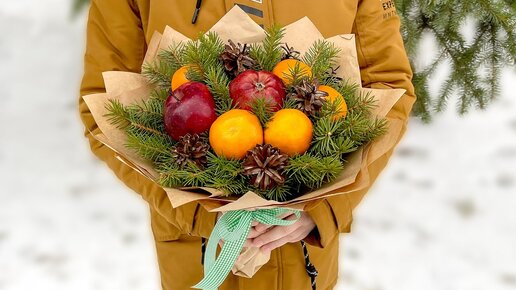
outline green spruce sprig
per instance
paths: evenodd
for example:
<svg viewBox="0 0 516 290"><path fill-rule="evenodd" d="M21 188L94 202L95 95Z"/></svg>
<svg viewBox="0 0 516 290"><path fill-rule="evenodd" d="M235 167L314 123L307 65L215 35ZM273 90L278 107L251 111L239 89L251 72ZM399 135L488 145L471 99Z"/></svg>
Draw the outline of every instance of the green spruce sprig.
<svg viewBox="0 0 516 290"><path fill-rule="evenodd" d="M377 102L374 96L371 92L361 93L357 91L353 94L343 95L346 101L348 108L348 113L355 113L361 116L368 117L370 116L373 109L377 106Z"/></svg>
<svg viewBox="0 0 516 290"><path fill-rule="evenodd" d="M187 162L186 166L183 167L179 172L179 177L182 181L182 186L187 187L203 187L210 181L212 177L209 171L201 169L196 165L192 162Z"/></svg>
<svg viewBox="0 0 516 290"><path fill-rule="evenodd" d="M206 78L206 73L211 69L217 69L217 67L221 66L219 56L224 49L224 43L215 32L209 32L206 34L201 34L197 41L191 40L185 44L184 53L184 62L190 66L187 75L188 80L203 82Z"/></svg>
<svg viewBox="0 0 516 290"><path fill-rule="evenodd" d="M205 186L219 190L223 193L223 196L233 196L244 195L249 189L247 180L240 178L234 179L236 178L222 177L218 177L210 180L210 182Z"/></svg>
<svg viewBox="0 0 516 290"><path fill-rule="evenodd" d="M127 140L125 146L130 149L134 150L138 155L144 159L152 161L158 163L162 160L166 158L172 158L172 153L170 149L173 144L172 140L167 135L159 134L152 133L146 130L142 130L137 127L131 127L126 130L127 136Z"/></svg>
<svg viewBox="0 0 516 290"><path fill-rule="evenodd" d="M142 74L153 84L161 88L167 88L171 86L171 78L175 71L175 68L163 62L156 61L156 62L144 64L142 68Z"/></svg>
<svg viewBox="0 0 516 290"><path fill-rule="evenodd" d="M230 81L222 66L211 66L206 69L205 75L205 81L211 92L212 93L216 103L216 109L218 116L228 111L233 108L232 100L229 93L229 85Z"/></svg>
<svg viewBox="0 0 516 290"><path fill-rule="evenodd" d="M314 129L312 143L310 149L311 154L318 157L331 156L338 156L355 151L357 147L354 141L350 138L346 136L342 136L342 134L345 130L345 123L343 119L335 119L330 116L329 116L318 119L314 125Z"/></svg>
<svg viewBox="0 0 516 290"><path fill-rule="evenodd" d="M249 52L250 57L256 61L258 67L255 69L259 70L272 71L275 65L280 62L284 54L284 51L281 46L281 41L284 35L285 31L284 29L277 25L274 25L266 30L266 36L261 44L255 44L251 45Z"/></svg>
<svg viewBox="0 0 516 290"><path fill-rule="evenodd" d="M314 43L304 55L303 60L307 65L311 67L312 73L312 77L320 80L325 79L328 72L333 69L333 67L337 65L337 58L341 50L333 44L325 40L319 40Z"/></svg>
<svg viewBox="0 0 516 290"><path fill-rule="evenodd" d="M264 191L259 189L260 188L253 187L250 189L254 192L260 195L264 198L268 200L272 200L281 202L286 201L292 198L296 193L294 189L290 183L286 182L285 184L279 185L272 188Z"/></svg>
<svg viewBox="0 0 516 290"><path fill-rule="evenodd" d="M121 129L125 129L131 127L157 135L166 135L163 122L163 103L156 99L149 99L149 100L140 104L134 104L127 106L123 105L119 100L110 100L106 106L108 112L106 116L109 122Z"/></svg>
<svg viewBox="0 0 516 290"><path fill-rule="evenodd" d="M294 66L294 67L289 66L288 69L288 73L283 73L283 75L286 79L288 84L286 89L288 93L293 92L293 87L300 85L301 82L306 79L310 78L309 70L301 65L299 62L296 62Z"/></svg>
<svg viewBox="0 0 516 290"><path fill-rule="evenodd" d="M163 104L161 100L152 98L143 102L126 106L117 100L110 100L106 106L108 121L119 128L124 130L127 135L127 141L126 146L139 154L142 158L156 162L160 160L171 156L170 148L174 143L172 139L165 132L163 121Z"/></svg>
<svg viewBox="0 0 516 290"><path fill-rule="evenodd" d="M169 48L162 50L158 53L158 58L154 62L150 63L145 63L142 68L142 73L151 83L156 85L159 89L166 89L170 88L171 84L171 79L173 75L179 68L185 64L185 60L184 56L185 46L182 44L172 44Z"/></svg>
<svg viewBox="0 0 516 290"><path fill-rule="evenodd" d="M207 167L210 175L210 179L206 184L206 186L221 190L226 196L235 195L240 195L244 194L248 191L249 183L248 179L243 175L241 173L243 169L241 160L233 160L218 156L216 154L209 152L208 155L208 165Z"/></svg>
<svg viewBox="0 0 516 290"><path fill-rule="evenodd" d="M297 104L297 101L295 99L286 97L283 102L282 109L295 109Z"/></svg>
<svg viewBox="0 0 516 290"><path fill-rule="evenodd" d="M159 55L159 61L165 64L171 68L175 71L186 64L185 61L184 54L185 46L182 42L178 44L173 44L166 49L160 51L158 55Z"/></svg>
<svg viewBox="0 0 516 290"><path fill-rule="evenodd" d="M252 101L251 105L251 109L253 113L257 116L260 121L261 125L265 128L267 124L273 116L274 112L273 113L274 108L272 104L267 99L263 98L257 98Z"/></svg>
<svg viewBox="0 0 516 290"><path fill-rule="evenodd" d="M181 173L182 169L178 168L174 162L170 162L166 163L164 162L159 165L157 169L159 174L158 183L163 186L168 188L183 187L183 181L181 177Z"/></svg>
<svg viewBox="0 0 516 290"><path fill-rule="evenodd" d="M171 188L176 187L203 187L207 185L210 181L212 177L210 171L199 168L195 163L191 162L187 162L184 166L180 167L175 163L173 159L163 159L163 161L159 163L157 169L159 174L158 183L163 186Z"/></svg>
<svg viewBox="0 0 516 290"><path fill-rule="evenodd" d="M170 95L170 89L168 88L157 88L151 92L150 98L156 100L157 100L163 104L165 104L164 103Z"/></svg>
<svg viewBox="0 0 516 290"><path fill-rule="evenodd" d="M349 112L348 116L344 120L344 130L341 135L352 140L356 146L360 146L364 144L377 138L386 133L388 122L384 119L372 119L368 117L364 117L361 113L357 112Z"/></svg>
<svg viewBox="0 0 516 290"><path fill-rule="evenodd" d="M338 157L324 157L322 158L314 156L308 153L304 154L295 156L291 158L288 165L285 170L286 175L295 182L306 186L311 189L317 188L323 185L324 183L333 181L343 170L344 166Z"/></svg>

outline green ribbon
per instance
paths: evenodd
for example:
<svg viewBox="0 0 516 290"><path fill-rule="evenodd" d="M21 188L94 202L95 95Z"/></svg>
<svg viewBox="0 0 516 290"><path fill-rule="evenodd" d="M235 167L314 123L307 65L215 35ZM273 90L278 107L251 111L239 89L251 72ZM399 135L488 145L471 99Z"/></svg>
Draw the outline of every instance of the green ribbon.
<svg viewBox="0 0 516 290"><path fill-rule="evenodd" d="M230 211L221 216L214 228L208 242L204 262L204 278L196 285L191 288L210 290L216 289L223 283L233 266L241 252L244 244L249 234L253 220L263 224L285 226L295 223L300 217L300 211L281 208L274 208L272 209L260 209L252 211L246 210L240 210ZM292 220L285 220L277 217L289 212L293 212L297 218ZM224 241L221 252L216 259L216 250L220 240Z"/></svg>

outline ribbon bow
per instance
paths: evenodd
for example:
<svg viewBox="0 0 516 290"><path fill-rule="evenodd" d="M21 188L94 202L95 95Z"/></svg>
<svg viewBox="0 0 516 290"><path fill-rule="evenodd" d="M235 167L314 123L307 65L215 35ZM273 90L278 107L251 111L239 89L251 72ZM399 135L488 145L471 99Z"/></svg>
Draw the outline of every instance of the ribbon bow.
<svg viewBox="0 0 516 290"><path fill-rule="evenodd" d="M206 250L204 262L204 278L196 285L191 288L210 290L216 289L223 283L241 252L244 244L249 234L252 223L255 220L263 224L286 226L295 223L300 217L300 211L281 208L275 208L271 209L260 209L252 211L246 210L240 210L230 211L221 216L219 220L216 224L210 236ZM277 217L288 212L293 212L297 218L293 220L284 220ZM216 252L217 246L220 240L224 241L221 252L216 259Z"/></svg>

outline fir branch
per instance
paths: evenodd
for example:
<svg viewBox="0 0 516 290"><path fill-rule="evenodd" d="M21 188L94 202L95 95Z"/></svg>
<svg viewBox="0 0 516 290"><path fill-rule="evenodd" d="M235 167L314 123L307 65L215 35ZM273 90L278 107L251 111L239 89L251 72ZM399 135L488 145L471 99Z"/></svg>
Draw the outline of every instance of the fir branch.
<svg viewBox="0 0 516 290"><path fill-rule="evenodd" d="M294 92L293 87L299 86L299 85L303 80L311 77L309 72L305 67L301 67L300 63L298 61L294 66L294 67L289 66L288 69L288 73L284 72L283 71L283 75L286 79L288 84L287 89L287 93L290 92Z"/></svg>
<svg viewBox="0 0 516 290"><path fill-rule="evenodd" d="M107 118L108 122L115 126L119 129L124 129L130 125L131 123L130 119L130 115L127 109L119 100L115 99L109 99L105 107L108 113L103 116Z"/></svg>
<svg viewBox="0 0 516 290"><path fill-rule="evenodd" d="M211 92L215 100L217 114L221 115L226 112L233 108L232 100L229 94L229 85L230 81L222 66L214 66L208 68L205 74L205 81Z"/></svg>
<svg viewBox="0 0 516 290"><path fill-rule="evenodd" d="M333 181L342 171L344 167L339 158L335 157L315 157L306 153L305 154L296 156L292 158L285 170L285 174L295 182L302 184L310 188L317 188L323 185L324 183Z"/></svg>
<svg viewBox="0 0 516 290"><path fill-rule="evenodd" d="M207 155L208 161L208 167L212 172L213 175L217 177L226 176L231 178L237 176L241 173L243 169L241 161L237 160L228 159L224 157L220 157L209 151Z"/></svg>
<svg viewBox="0 0 516 290"><path fill-rule="evenodd" d="M344 99L342 98L334 98L336 99L329 101L331 100L327 99L326 100L317 115L318 118L325 118L329 117L334 118L338 118L338 116L344 113L347 113L342 111L342 107L345 103L347 105Z"/></svg>
<svg viewBox="0 0 516 290"><path fill-rule="evenodd" d="M211 68L215 68L220 65L219 55L224 51L224 43L215 32L209 32L206 34L200 35L198 41L188 41L184 48L184 61L189 65L189 69L187 73L187 79L194 81L204 81L206 77L206 72Z"/></svg>
<svg viewBox="0 0 516 290"><path fill-rule="evenodd" d="M151 127L139 123L133 122L129 125L136 129L152 134L160 136L166 136L166 134Z"/></svg>
<svg viewBox="0 0 516 290"><path fill-rule="evenodd" d="M149 81L151 83L161 88L167 88L171 86L171 79L173 74L176 70L174 66L167 63L158 60L152 63L145 63L142 68L142 73Z"/></svg>
<svg viewBox="0 0 516 290"><path fill-rule="evenodd" d="M355 143L351 138L347 137L339 136L344 129L344 122L342 118L336 119L330 116L329 116L318 119L315 123L314 126L312 143L310 149L310 153L314 156L322 157L335 156L340 156L343 154L351 152L356 149Z"/></svg>
<svg viewBox="0 0 516 290"><path fill-rule="evenodd" d="M172 188L177 187L204 187L211 180L211 176L209 171L200 169L196 164L192 162L188 162L183 168L179 168L176 163L172 162L162 162L158 168L159 176L158 183L163 186Z"/></svg>
<svg viewBox="0 0 516 290"><path fill-rule="evenodd" d="M267 99L265 98L257 98L252 101L252 102L250 106L253 113L257 116L260 121L261 125L265 128L265 127L273 116L274 105Z"/></svg>
<svg viewBox="0 0 516 290"><path fill-rule="evenodd" d="M336 138L335 137L334 143L335 151L334 156L340 156L341 160L345 153L346 154L351 153L355 151L360 147L358 146L357 146L356 142L349 138L343 137L344 136L340 136Z"/></svg>
<svg viewBox="0 0 516 290"><path fill-rule="evenodd" d="M221 190L226 196L235 195L244 195L248 190L248 186L249 182L247 178L241 174L243 169L242 164L240 160L232 160L222 157L217 156L211 152L208 152L208 166L210 175L210 179L207 183L206 186Z"/></svg>
<svg viewBox="0 0 516 290"><path fill-rule="evenodd" d="M224 196L240 195L244 195L249 190L247 184L249 183L245 179L241 178L219 177L215 177L208 182L206 186L209 187L214 188L223 192Z"/></svg>
<svg viewBox="0 0 516 290"><path fill-rule="evenodd" d="M430 122L431 118L431 114L430 109L433 105L432 104L432 100L430 94L427 74L423 72L419 73L415 72L412 81L414 86L418 88L418 97L419 101L414 104L413 112L422 119L422 121L426 123Z"/></svg>
<svg viewBox="0 0 516 290"><path fill-rule="evenodd" d="M135 127L160 135L167 135L165 131L164 125L163 114L163 102L157 99L149 99L140 103L137 103L127 106L128 120L131 124L131 126Z"/></svg>
<svg viewBox="0 0 516 290"><path fill-rule="evenodd" d="M127 140L125 146L130 149L134 150L139 156L143 158L154 162L158 162L164 158L171 158L172 154L171 150L170 150L173 145L173 141L168 136L160 134L153 133L149 133L148 128L142 129L138 127L130 128L126 131L127 136Z"/></svg>
<svg viewBox="0 0 516 290"><path fill-rule="evenodd" d="M337 64L337 58L340 51L334 44L325 40L318 40L310 47L303 57L303 61L310 66L312 70L312 74L313 78L319 79L323 79L329 70Z"/></svg>
<svg viewBox="0 0 516 290"><path fill-rule="evenodd" d="M167 164L162 164L158 169L159 176L158 180L158 184L162 186L170 188L181 187L182 185L182 180L180 176L180 171L181 171L176 165L175 167L175 163L169 163Z"/></svg>
<svg viewBox="0 0 516 290"><path fill-rule="evenodd" d="M332 86L335 90L341 94L346 102L347 103L349 109L351 103L357 102L354 100L360 95L359 92L359 85L348 80L343 80Z"/></svg>
<svg viewBox="0 0 516 290"><path fill-rule="evenodd" d="M354 113L365 116L369 116L372 110L377 106L377 102L374 96L371 92L363 93L357 92L354 94L343 95L346 101L348 108L348 113Z"/></svg>
<svg viewBox="0 0 516 290"><path fill-rule="evenodd" d="M117 100L110 100L106 107L109 112L105 115L110 123L121 129L135 128L159 135L165 135L162 114L162 106L160 101L152 99L141 104L135 104L127 106L123 105Z"/></svg>
<svg viewBox="0 0 516 290"><path fill-rule="evenodd" d="M260 195L264 198L268 200L272 200L281 202L286 201L292 198L293 195L295 194L291 185L287 183L284 184L279 186L276 186L270 189L263 191L258 188L254 187L251 188L252 191Z"/></svg>
<svg viewBox="0 0 516 290"><path fill-rule="evenodd" d="M384 135L388 132L388 123L386 119L380 118L378 118L370 122L368 133L366 134L364 139L361 142L366 143L374 140Z"/></svg>
<svg viewBox="0 0 516 290"><path fill-rule="evenodd" d="M185 46L182 42L178 44L173 44L167 49L161 50L159 53L159 61L164 63L171 68L174 72L184 65L186 64L184 60L184 52Z"/></svg>
<svg viewBox="0 0 516 290"><path fill-rule="evenodd" d="M388 122L384 119L377 118L371 120L369 116L364 116L363 114L355 112L350 112L347 117L343 120L344 124L343 125L344 130L340 132L340 137L349 139L353 142L354 146L351 150L362 145L371 141L383 135L387 132L388 126L387 128Z"/></svg>
<svg viewBox="0 0 516 290"><path fill-rule="evenodd" d="M203 187L210 182L211 178L210 172L203 170L196 166L196 164L192 162L188 162L185 167L178 171L178 176L181 180L182 186L187 187Z"/></svg>
<svg viewBox="0 0 516 290"><path fill-rule="evenodd" d="M162 102L163 105L164 103L170 95L170 88L164 88L166 89L158 88L151 92L150 99L158 100L158 101Z"/></svg>
<svg viewBox="0 0 516 290"><path fill-rule="evenodd" d="M296 109L297 101L295 99L286 97L283 102L282 109Z"/></svg>
<svg viewBox="0 0 516 290"><path fill-rule="evenodd" d="M284 29L277 25L274 25L266 30L266 36L261 44L255 44L251 45L249 52L250 57L257 62L257 70L272 71L276 64L280 62L283 56L284 52L281 46L281 40L283 37L285 32Z"/></svg>
<svg viewBox="0 0 516 290"><path fill-rule="evenodd" d="M343 130L340 135L350 139L358 145L362 145L362 140L367 139L370 126L370 122L369 118L359 113L355 112L350 112L343 122L344 122L343 126L344 130Z"/></svg>

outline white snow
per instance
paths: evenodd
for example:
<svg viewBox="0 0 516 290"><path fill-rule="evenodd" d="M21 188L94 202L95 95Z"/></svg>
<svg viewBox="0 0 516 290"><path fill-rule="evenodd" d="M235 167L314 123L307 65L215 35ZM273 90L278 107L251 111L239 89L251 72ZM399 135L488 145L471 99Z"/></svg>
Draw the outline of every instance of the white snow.
<svg viewBox="0 0 516 290"><path fill-rule="evenodd" d="M84 39L84 15L72 22L69 12L69 0L17 0L3 3L0 7L0 202L0 290L72 290L159 289L159 277L145 202L118 182L108 170L92 156L84 138L76 107L78 86L81 74ZM340 280L338 289L345 290L495 290L516 289L516 194L516 93L512 87L516 80L515 71L505 70L502 97L486 111L472 113L461 119L452 109L437 117L432 125L425 125L414 119L406 136L388 167L355 213L353 233L342 237Z"/></svg>

